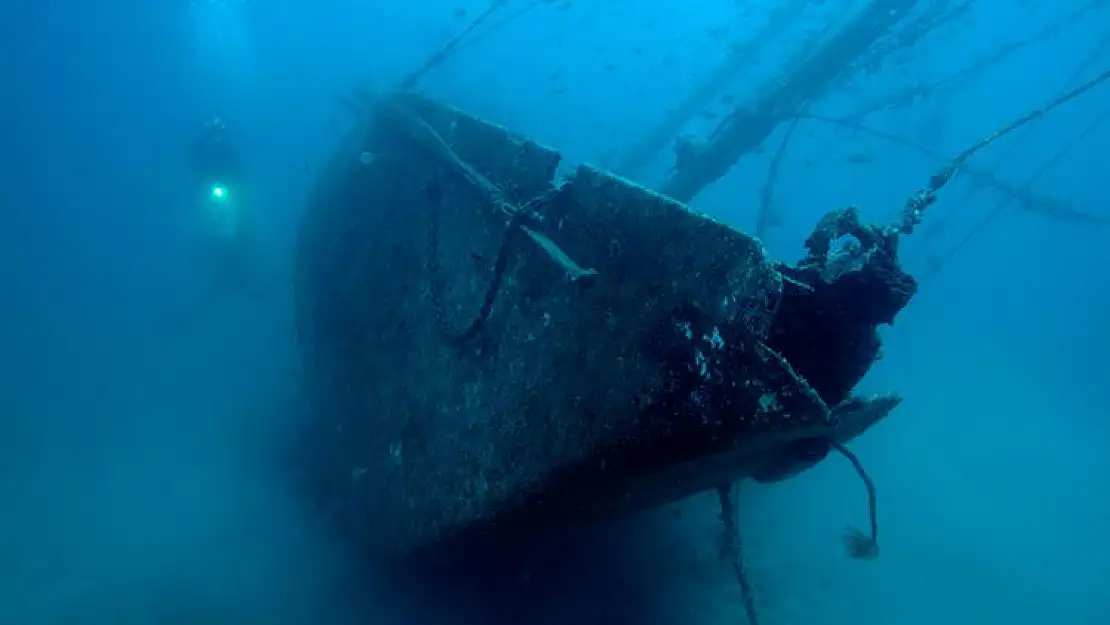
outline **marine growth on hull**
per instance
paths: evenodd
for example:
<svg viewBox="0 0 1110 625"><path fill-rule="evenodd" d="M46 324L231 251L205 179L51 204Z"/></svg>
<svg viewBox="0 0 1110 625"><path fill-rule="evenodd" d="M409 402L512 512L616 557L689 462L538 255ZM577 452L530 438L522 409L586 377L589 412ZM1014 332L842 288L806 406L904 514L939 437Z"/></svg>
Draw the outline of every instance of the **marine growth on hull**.
<svg viewBox="0 0 1110 625"><path fill-rule="evenodd" d="M555 185L559 154L499 127L411 93L401 92L366 103L365 118L322 177L302 230L298 268L298 304L302 346L321 411L315 438L315 478L335 516L372 554L404 558L450 543L559 523L602 518L656 506L749 477L769 483L803 471L886 416L900 401L894 396L853 398L852 389L879 355L878 324L890 323L915 292L915 282L897 266L897 232L862 223L852 207L831 213L816 226L805 261L791 267L769 259L758 239L612 174L586 165Z"/></svg>

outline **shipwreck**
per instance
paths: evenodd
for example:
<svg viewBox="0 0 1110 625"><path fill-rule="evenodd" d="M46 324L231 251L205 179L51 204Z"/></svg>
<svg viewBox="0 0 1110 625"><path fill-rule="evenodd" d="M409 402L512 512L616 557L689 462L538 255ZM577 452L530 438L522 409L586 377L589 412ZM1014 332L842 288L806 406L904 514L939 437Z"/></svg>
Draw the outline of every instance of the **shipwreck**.
<svg viewBox="0 0 1110 625"><path fill-rule="evenodd" d="M748 479L778 481L816 464L887 416L901 401L896 395L857 397L852 391L880 355L879 325L890 324L915 293L917 283L898 266L898 231L863 223L853 207L832 212L815 225L804 261L790 266L770 258L758 239L659 193L587 164L557 181L560 153L487 121L405 90L360 102L359 121L317 180L299 231L295 283L298 335L315 416L301 442L309 490L327 514L367 555L385 560L410 559L451 544L523 533L542 527L627 514ZM877 548L873 526L871 537L859 536L857 557L871 557Z"/></svg>

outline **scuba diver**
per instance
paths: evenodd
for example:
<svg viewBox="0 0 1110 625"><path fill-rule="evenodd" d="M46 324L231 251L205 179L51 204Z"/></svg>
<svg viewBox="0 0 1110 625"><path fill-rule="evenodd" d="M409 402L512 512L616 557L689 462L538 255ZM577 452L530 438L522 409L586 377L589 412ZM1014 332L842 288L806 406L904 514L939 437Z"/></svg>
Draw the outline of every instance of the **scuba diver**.
<svg viewBox="0 0 1110 625"><path fill-rule="evenodd" d="M187 321L196 321L216 300L240 292L252 299L259 299L268 294L262 270L257 242L247 211L250 200L244 179L241 163L224 120L217 117L204 124L189 146L189 162L193 177L192 184L203 227L201 252L207 262L212 263L206 285L198 300L193 303Z"/></svg>

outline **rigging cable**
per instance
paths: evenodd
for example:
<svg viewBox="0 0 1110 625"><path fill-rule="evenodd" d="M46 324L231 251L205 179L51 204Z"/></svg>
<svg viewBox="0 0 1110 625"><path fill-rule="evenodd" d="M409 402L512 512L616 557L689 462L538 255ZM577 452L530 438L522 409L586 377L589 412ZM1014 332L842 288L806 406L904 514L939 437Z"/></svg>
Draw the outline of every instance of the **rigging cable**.
<svg viewBox="0 0 1110 625"><path fill-rule="evenodd" d="M413 88L423 76L446 61L458 48L465 38L502 8L508 4L509 0L493 0L488 8L474 19L463 31L446 44L434 54L419 68L402 81L401 86L407 89Z"/></svg>

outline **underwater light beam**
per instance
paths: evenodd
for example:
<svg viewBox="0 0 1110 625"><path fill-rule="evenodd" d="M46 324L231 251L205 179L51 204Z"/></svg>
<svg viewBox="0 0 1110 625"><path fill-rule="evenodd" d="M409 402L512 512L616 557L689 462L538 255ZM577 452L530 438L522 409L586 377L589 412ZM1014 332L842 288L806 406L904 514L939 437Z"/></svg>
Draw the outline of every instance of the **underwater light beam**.
<svg viewBox="0 0 1110 625"><path fill-rule="evenodd" d="M257 75L256 59L246 20L246 0L204 0L191 3L188 13L190 35L197 68L212 85L212 92L219 94L243 94L249 89Z"/></svg>

